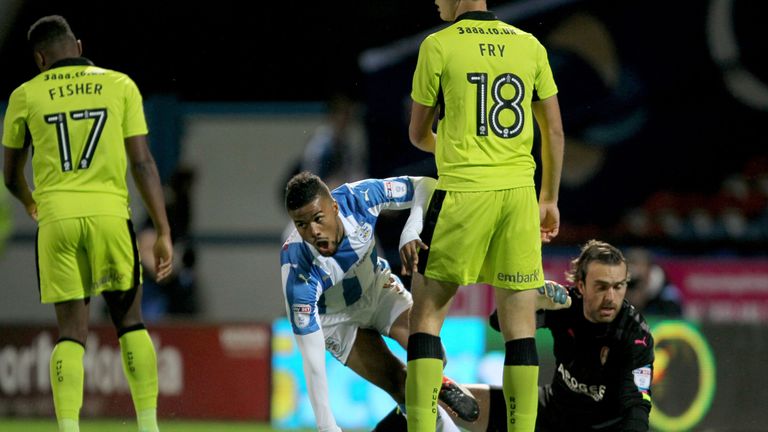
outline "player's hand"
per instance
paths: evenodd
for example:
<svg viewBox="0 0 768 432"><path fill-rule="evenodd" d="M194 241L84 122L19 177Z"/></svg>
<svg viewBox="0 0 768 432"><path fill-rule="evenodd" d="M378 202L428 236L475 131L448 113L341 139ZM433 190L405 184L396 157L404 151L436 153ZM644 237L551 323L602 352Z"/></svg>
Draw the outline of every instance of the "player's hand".
<svg viewBox="0 0 768 432"><path fill-rule="evenodd" d="M35 221L39 220L38 219L37 208L36 202L32 202L32 203L25 206L26 211L29 216Z"/></svg>
<svg viewBox="0 0 768 432"><path fill-rule="evenodd" d="M537 309L550 310L555 310L569 308L572 301L569 295L567 288L557 282L546 280L544 286L539 288L538 291L540 295L537 299Z"/></svg>
<svg viewBox="0 0 768 432"><path fill-rule="evenodd" d="M170 276L173 270L173 248L170 234L158 235L153 246L153 252L155 259L155 266L154 271L158 282L163 280Z"/></svg>
<svg viewBox="0 0 768 432"><path fill-rule="evenodd" d="M411 275L418 272L418 255L420 249L429 249L429 247L419 239L415 239L403 245L403 246L400 250L400 256L402 265L401 270L401 275Z"/></svg>
<svg viewBox="0 0 768 432"><path fill-rule="evenodd" d="M549 243L558 235L560 223L560 214L556 203L552 202L542 202L539 204L540 210L540 223L541 239L543 243Z"/></svg>

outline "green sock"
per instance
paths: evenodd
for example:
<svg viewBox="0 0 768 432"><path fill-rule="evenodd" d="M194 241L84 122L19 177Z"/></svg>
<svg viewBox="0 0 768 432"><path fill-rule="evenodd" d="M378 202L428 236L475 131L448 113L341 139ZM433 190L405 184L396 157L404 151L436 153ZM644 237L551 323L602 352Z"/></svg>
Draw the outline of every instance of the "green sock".
<svg viewBox="0 0 768 432"><path fill-rule="evenodd" d="M437 416L438 396L442 385L443 365L442 359L428 358L421 358L407 362L406 390L406 407L408 427L408 432L434 432L436 426Z"/></svg>
<svg viewBox="0 0 768 432"><path fill-rule="evenodd" d="M137 416L138 427L140 432L158 432L156 412L158 393L158 378L156 353L147 329L141 328L123 334L119 339L122 356L123 369L128 382Z"/></svg>
<svg viewBox="0 0 768 432"><path fill-rule="evenodd" d="M83 399L83 392L84 374L83 359L85 348L79 343L69 340L61 340L55 346L50 357L50 376L55 410L60 432L78 432L79 414Z"/></svg>
<svg viewBox="0 0 768 432"><path fill-rule="evenodd" d="M538 406L538 378L539 366L506 365L503 370L503 391L507 407L508 432L527 431L534 431Z"/></svg>

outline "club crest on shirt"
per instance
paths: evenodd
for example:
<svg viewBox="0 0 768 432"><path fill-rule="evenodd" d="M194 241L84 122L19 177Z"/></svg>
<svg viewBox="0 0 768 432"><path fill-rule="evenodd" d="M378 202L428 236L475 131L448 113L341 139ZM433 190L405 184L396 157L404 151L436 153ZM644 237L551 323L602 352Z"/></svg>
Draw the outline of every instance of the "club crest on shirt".
<svg viewBox="0 0 768 432"><path fill-rule="evenodd" d="M294 322L297 328L305 328L309 325L310 321L311 310L311 306L307 304L293 304L292 307Z"/></svg>
<svg viewBox="0 0 768 432"><path fill-rule="evenodd" d="M372 238L373 230L372 226L368 223L361 223L355 231L355 235L361 242L366 243Z"/></svg>
<svg viewBox="0 0 768 432"><path fill-rule="evenodd" d="M387 198L391 199L403 197L407 194L407 187L404 183L389 181L384 181L385 195L386 193Z"/></svg>

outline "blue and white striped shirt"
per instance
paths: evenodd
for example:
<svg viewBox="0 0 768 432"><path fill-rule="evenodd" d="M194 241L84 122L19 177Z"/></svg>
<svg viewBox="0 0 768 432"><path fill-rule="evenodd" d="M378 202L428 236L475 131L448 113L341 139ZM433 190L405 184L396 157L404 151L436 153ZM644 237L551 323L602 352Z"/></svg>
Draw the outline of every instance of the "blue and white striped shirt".
<svg viewBox="0 0 768 432"><path fill-rule="evenodd" d="M334 256L328 257L321 256L313 246L303 241L296 229L291 232L281 250L281 265L283 288L287 306L287 312L295 334L302 335L313 333L321 328L318 322L319 314L338 312L358 301L365 290L370 289L375 283L377 270L388 265L386 261L377 257L374 230L381 211L387 209L409 209L413 204L415 186L413 178L405 176L383 179L370 179L344 184L332 191L332 196L338 204L340 217L344 228L344 236Z"/></svg>

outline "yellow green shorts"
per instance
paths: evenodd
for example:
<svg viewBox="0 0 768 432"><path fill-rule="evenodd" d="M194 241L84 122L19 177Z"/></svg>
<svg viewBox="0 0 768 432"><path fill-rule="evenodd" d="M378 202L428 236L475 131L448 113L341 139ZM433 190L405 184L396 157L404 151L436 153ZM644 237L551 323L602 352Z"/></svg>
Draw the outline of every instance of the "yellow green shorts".
<svg viewBox="0 0 768 432"><path fill-rule="evenodd" d="M544 283L542 264L539 210L535 189L531 186L495 191L463 192L435 190L425 220L422 239L430 248L420 252L420 271L431 279L464 285L484 283L501 288L524 290L541 287Z"/></svg>
<svg viewBox="0 0 768 432"><path fill-rule="evenodd" d="M38 227L36 246L37 264L41 303L52 303L85 298L97 295L104 291L126 291L141 284L141 268L135 234L130 220L113 216L95 216L91 217L69 218L51 222Z"/></svg>

